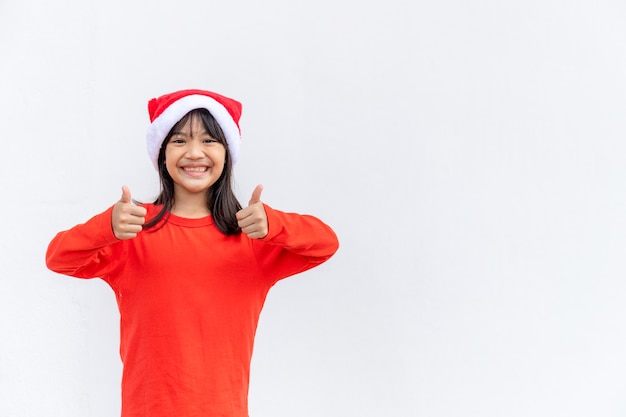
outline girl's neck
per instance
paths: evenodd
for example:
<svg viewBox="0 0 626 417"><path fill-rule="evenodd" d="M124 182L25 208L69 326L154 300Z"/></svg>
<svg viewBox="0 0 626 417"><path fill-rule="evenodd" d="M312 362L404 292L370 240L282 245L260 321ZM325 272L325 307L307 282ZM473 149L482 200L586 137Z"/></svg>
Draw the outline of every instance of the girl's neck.
<svg viewBox="0 0 626 417"><path fill-rule="evenodd" d="M201 218L210 215L211 213L206 203L206 196L204 193L190 194L176 193L174 204L172 208L172 214L180 217L189 218Z"/></svg>

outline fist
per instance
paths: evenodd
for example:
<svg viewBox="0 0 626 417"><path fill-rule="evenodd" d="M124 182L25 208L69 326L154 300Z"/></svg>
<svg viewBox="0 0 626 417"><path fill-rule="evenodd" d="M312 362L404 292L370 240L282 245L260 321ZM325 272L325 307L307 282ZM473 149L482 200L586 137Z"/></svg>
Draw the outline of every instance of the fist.
<svg viewBox="0 0 626 417"><path fill-rule="evenodd" d="M268 226L267 215L261 200L261 194L263 189L262 185L258 185L253 192L248 207L244 208L236 213L236 218L241 229L249 238L261 239L268 235Z"/></svg>
<svg viewBox="0 0 626 417"><path fill-rule="evenodd" d="M133 205L130 191L127 186L122 186L122 198L113 206L112 217L112 227L115 237L120 240L131 239L136 237L138 233L142 231L142 226L145 222L145 218L147 211L144 207Z"/></svg>

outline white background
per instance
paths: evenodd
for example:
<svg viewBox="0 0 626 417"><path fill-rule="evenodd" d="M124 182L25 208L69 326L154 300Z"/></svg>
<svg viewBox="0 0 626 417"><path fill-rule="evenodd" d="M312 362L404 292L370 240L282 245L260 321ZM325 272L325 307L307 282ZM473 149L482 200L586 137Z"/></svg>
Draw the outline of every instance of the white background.
<svg viewBox="0 0 626 417"><path fill-rule="evenodd" d="M335 228L342 245L335 257L319 268L278 284L271 292L261 318L252 368L249 409L252 417L508 416L626 416L626 163L626 4L620 0L409 1L153 1L0 1L0 86L2 223L0 237L0 415L4 417L107 417L119 415L118 315L112 291L100 280L77 280L52 273L44 267L44 252L53 234L86 220L118 200L124 183L138 200L151 201L158 191L157 178L144 150L148 99L181 88L207 88L238 99L244 103L242 156L235 172L238 197L245 203L257 182L265 185L263 200L277 209L315 214Z"/></svg>

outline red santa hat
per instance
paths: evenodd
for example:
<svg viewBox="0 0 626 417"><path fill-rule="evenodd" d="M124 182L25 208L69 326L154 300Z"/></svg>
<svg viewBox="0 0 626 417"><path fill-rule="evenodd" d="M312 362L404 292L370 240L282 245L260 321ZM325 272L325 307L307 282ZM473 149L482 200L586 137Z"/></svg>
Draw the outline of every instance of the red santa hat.
<svg viewBox="0 0 626 417"><path fill-rule="evenodd" d="M215 119L221 128L225 136L233 164L237 161L239 152L241 137L239 122L242 110L242 104L235 100L210 91L191 89L173 92L150 100L148 104L148 110L151 123L148 128L147 137L148 155L158 171L158 155L164 140L174 125L189 112L196 109L207 109Z"/></svg>

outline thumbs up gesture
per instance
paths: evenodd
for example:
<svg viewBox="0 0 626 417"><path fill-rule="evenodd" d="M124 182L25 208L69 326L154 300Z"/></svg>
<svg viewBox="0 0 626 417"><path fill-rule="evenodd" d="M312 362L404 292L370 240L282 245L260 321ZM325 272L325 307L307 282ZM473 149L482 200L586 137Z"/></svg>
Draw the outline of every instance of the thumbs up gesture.
<svg viewBox="0 0 626 417"><path fill-rule="evenodd" d="M236 213L236 217L238 224L242 231L247 234L249 238L261 239L268 235L268 225L267 216L261 200L261 194L263 189L262 185L257 185L252 194L248 207L244 208Z"/></svg>
<svg viewBox="0 0 626 417"><path fill-rule="evenodd" d="M122 197L113 207L111 223L113 231L116 238L122 240L135 238L138 233L142 231L142 226L145 222L145 218L147 211L144 207L138 206L132 203L131 193L127 186L122 186Z"/></svg>

